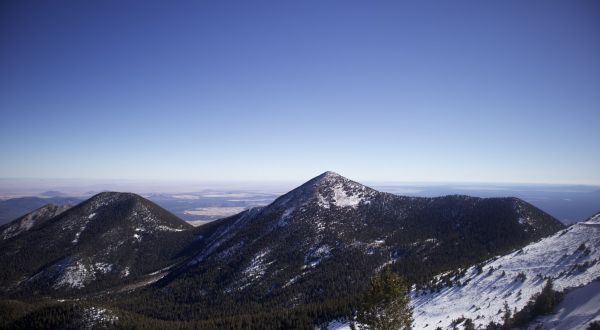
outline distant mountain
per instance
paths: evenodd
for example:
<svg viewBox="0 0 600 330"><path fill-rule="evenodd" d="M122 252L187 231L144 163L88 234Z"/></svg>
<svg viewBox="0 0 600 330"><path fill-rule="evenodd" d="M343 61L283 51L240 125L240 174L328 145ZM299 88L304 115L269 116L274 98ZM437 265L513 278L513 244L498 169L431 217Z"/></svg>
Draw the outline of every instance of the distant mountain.
<svg viewBox="0 0 600 330"><path fill-rule="evenodd" d="M0 287L9 295L51 294L75 294L79 292L90 292L127 283L132 283L139 279L150 280L147 275L172 265L177 259L177 253L193 239L193 227L155 204L137 195L126 193L101 193L78 205L60 213L56 207L43 208L2 227L4 237L0 242L0 263L4 267L0 271ZM54 212L60 214L48 218Z"/></svg>
<svg viewBox="0 0 600 330"><path fill-rule="evenodd" d="M223 314L224 303L238 305L229 309L232 313L249 312L257 306L277 308L288 308L325 302L344 304L365 289L371 275L389 264L412 282L422 282L439 272L474 263L494 255L515 249L564 228L560 222L524 201L513 198L494 198L486 199L463 196L451 196L436 198L403 197L377 191L331 172L327 172L282 196L266 207L250 209L235 216L202 226L196 231L200 238L191 245L187 252L192 257L187 263L176 268L158 284L163 289L154 291L156 300L172 301L189 307L189 317L207 318L216 313ZM151 312L166 318L169 313L167 308Z"/></svg>
<svg viewBox="0 0 600 330"><path fill-rule="evenodd" d="M58 215L72 207L71 205L60 205L48 204L27 214L7 224L0 227L0 238L5 240L42 225L48 220Z"/></svg>
<svg viewBox="0 0 600 330"><path fill-rule="evenodd" d="M70 197L52 197L48 198L32 197L22 197L18 198L14 198L5 200L0 200L0 226L11 221L45 205L49 204L60 205L75 205L82 201L81 199Z"/></svg>
<svg viewBox="0 0 600 330"><path fill-rule="evenodd" d="M40 194L40 196L49 197L68 197L69 195L59 191L53 190L48 190L50 191L45 191Z"/></svg>

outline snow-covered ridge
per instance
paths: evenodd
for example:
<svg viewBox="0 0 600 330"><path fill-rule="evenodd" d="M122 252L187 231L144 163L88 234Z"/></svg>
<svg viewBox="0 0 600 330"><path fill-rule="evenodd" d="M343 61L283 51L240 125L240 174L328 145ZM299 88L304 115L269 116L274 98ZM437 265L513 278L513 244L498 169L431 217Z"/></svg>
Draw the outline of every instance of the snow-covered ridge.
<svg viewBox="0 0 600 330"><path fill-rule="evenodd" d="M54 217L62 213L72 207L71 205L58 205L48 204L29 213L9 224L2 231L0 235L4 240L15 236L21 233L29 230L41 222Z"/></svg>
<svg viewBox="0 0 600 330"><path fill-rule="evenodd" d="M463 317L471 318L476 326L484 326L491 321L501 322L502 314L497 312L502 309L505 302L513 309L521 310L535 293L540 292L548 277L553 279L555 289L560 291L586 285L600 277L600 213L588 220L571 226L555 234L507 255L489 261L480 267L474 266L468 269L463 275L453 279L461 284L443 288L438 292L412 291L412 304L414 308L415 329L451 328L451 321Z"/></svg>

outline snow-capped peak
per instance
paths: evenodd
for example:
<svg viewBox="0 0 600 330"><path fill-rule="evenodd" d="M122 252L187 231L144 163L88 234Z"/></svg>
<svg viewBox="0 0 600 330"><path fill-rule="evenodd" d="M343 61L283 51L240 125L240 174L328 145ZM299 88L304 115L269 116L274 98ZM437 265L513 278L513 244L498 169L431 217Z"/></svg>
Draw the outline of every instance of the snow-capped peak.
<svg viewBox="0 0 600 330"><path fill-rule="evenodd" d="M331 171L327 171L323 173L314 178L313 180L337 180L335 179L342 180L347 180L346 178L339 174L335 172Z"/></svg>
<svg viewBox="0 0 600 330"><path fill-rule="evenodd" d="M297 208L310 202L317 202L319 206L327 209L333 206L340 207L356 207L362 202L369 203L368 198L378 193L377 191L354 181L348 179L332 171L327 171L312 179L278 199L271 205L276 208L283 207L287 209L293 208Z"/></svg>

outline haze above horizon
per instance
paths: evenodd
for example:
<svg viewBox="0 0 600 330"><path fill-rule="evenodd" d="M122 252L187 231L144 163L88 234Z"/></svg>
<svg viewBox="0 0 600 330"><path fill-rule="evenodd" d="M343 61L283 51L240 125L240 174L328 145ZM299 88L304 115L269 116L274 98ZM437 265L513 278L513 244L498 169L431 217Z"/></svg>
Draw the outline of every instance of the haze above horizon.
<svg viewBox="0 0 600 330"><path fill-rule="evenodd" d="M161 1L43 2L17 1L0 4L0 47L8 51L0 52L0 178L15 178L111 180L171 181L192 180L235 181L302 181L330 169L356 181L600 184L600 46L600 4L596 1L504 1L500 2L456 1L446 3L406 2L313 1L293 2L270 1L168 2Z"/></svg>

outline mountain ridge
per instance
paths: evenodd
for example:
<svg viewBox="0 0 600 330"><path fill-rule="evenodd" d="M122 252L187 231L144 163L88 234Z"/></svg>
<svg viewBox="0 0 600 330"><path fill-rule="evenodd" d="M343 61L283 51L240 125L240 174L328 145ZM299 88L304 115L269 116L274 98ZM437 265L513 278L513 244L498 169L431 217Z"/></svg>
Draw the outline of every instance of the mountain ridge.
<svg viewBox="0 0 600 330"><path fill-rule="evenodd" d="M12 288L16 291L25 292L32 289L52 294L63 292L68 293L86 289L90 284L95 290L127 282L132 278L138 277L167 266L192 236L192 226L151 202L135 194L106 192L98 194L83 202L45 221L31 230L22 232L5 240L0 244L4 252L0 257L0 262L11 267L14 271L5 271L0 278L3 288ZM177 238L183 242L171 242Z"/></svg>
<svg viewBox="0 0 600 330"><path fill-rule="evenodd" d="M420 281L438 271L482 260L488 256L519 247L562 228L560 222L524 201L514 198L477 198L465 196L448 196L436 198L405 197L376 191L332 172L325 172L276 199L272 204L248 210L217 222L197 228L196 234L199 238L189 250L190 261L178 267L156 284L160 292L170 292L168 296L157 295L154 299L177 300L177 296L185 294L184 304L198 304L196 308L206 308L209 303L217 305L219 301L244 300L244 296L253 296L257 303L290 307L331 299L344 299L365 289L369 278L375 271L390 265L413 281Z"/></svg>
<svg viewBox="0 0 600 330"><path fill-rule="evenodd" d="M480 198L458 195L431 198L399 196L375 190L333 172L324 172L278 198L267 206L255 208L194 228L167 211L137 195L125 193L101 193L45 222L34 230L22 233L0 243L0 263L9 264L11 270L0 271L0 282L7 296L18 297L45 294L56 297L87 297L98 292L111 297L112 307L143 319L203 322L216 319L222 322L246 315L259 315L281 326L291 310L301 315L293 318L297 328L345 315L355 306L368 285L370 276L384 268L390 268L411 283L423 285L439 272L471 266L492 256L515 250L564 228L562 224L548 214L517 198ZM36 257L34 251L41 248L48 253L42 258ZM15 262L14 255L25 261L25 267ZM273 311L272 315L264 315L266 309ZM27 241L37 242L34 249Z"/></svg>

